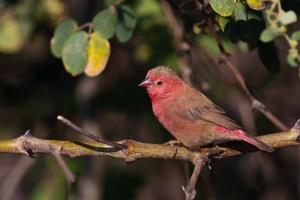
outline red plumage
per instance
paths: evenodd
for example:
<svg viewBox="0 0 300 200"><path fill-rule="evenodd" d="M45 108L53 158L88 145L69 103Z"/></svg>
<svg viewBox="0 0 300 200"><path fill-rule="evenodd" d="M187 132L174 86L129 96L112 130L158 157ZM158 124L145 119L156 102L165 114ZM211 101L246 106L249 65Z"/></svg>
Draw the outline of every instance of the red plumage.
<svg viewBox="0 0 300 200"><path fill-rule="evenodd" d="M271 152L274 150L263 142L252 136L246 133L231 119L226 116L224 111L208 99L204 94L182 81L174 71L167 67L159 66L149 71L145 80L139 85L146 87L146 89L152 102L152 108L155 115L163 126L180 142L190 149L198 149L201 147L215 142L233 140L243 140L265 151Z"/></svg>

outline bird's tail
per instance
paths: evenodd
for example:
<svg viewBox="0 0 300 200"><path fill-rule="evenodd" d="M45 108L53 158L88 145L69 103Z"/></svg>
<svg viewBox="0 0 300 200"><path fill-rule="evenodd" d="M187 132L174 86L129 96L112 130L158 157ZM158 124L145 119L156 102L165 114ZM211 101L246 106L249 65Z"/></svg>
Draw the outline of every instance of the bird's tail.
<svg viewBox="0 0 300 200"><path fill-rule="evenodd" d="M274 149L265 143L260 140L249 134L248 134L242 130L237 130L233 131L236 136L245 141L255 146L261 150L263 150L269 152L273 152L274 150Z"/></svg>
<svg viewBox="0 0 300 200"><path fill-rule="evenodd" d="M263 150L268 152L272 152L275 150L269 146L265 143L261 141L255 137L249 134L248 134L242 130L241 129L233 130L228 129L221 126L217 126L215 130L217 132L232 136L233 136L242 140L255 146L261 150Z"/></svg>

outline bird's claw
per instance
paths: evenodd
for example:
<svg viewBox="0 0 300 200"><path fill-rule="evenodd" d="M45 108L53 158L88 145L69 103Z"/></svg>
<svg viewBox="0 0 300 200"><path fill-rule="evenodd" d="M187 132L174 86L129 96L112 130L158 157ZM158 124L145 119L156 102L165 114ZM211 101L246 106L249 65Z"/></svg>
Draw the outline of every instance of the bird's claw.
<svg viewBox="0 0 300 200"><path fill-rule="evenodd" d="M173 159L177 154L177 147L176 149L175 145L181 145L182 143L180 141L176 140L173 140L169 141L163 144L165 144L169 145L173 148L174 152L174 153L172 157Z"/></svg>
<svg viewBox="0 0 300 200"><path fill-rule="evenodd" d="M218 159L220 155L220 151L218 147L219 146L216 146L208 150L207 155L208 158L213 159L215 158Z"/></svg>

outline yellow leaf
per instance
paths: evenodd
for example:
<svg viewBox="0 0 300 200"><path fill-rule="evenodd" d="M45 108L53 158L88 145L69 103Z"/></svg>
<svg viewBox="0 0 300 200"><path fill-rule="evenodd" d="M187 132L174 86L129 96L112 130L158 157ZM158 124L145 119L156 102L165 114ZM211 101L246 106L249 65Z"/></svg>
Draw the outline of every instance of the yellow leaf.
<svg viewBox="0 0 300 200"><path fill-rule="evenodd" d="M88 76L93 77L98 75L105 69L108 59L110 55L110 44L107 39L102 38L102 37L95 33L91 33L89 42L88 51L88 58L87 65L85 69L85 74Z"/></svg>
<svg viewBox="0 0 300 200"><path fill-rule="evenodd" d="M266 2L263 0L246 0L247 3L249 7L255 10L261 10L265 8L266 6Z"/></svg>

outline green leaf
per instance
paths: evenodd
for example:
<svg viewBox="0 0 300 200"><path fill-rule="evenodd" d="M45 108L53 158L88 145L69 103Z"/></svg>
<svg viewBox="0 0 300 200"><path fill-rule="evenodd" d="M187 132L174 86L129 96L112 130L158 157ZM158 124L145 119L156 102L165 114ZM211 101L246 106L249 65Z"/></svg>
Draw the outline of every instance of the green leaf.
<svg viewBox="0 0 300 200"><path fill-rule="evenodd" d="M224 17L230 16L234 11L235 7L235 0L210 0L210 4L215 12L216 12L220 15Z"/></svg>
<svg viewBox="0 0 300 200"><path fill-rule="evenodd" d="M269 42L275 39L279 34L277 30L273 28L270 27L266 29L261 33L260 38L261 41L267 43L265 42Z"/></svg>
<svg viewBox="0 0 300 200"><path fill-rule="evenodd" d="M261 10L265 8L266 6L266 2L263 0L246 0L248 6L253 9L256 10Z"/></svg>
<svg viewBox="0 0 300 200"><path fill-rule="evenodd" d="M284 25L286 25L297 22L297 17L294 11L289 11L279 17L279 21Z"/></svg>
<svg viewBox="0 0 300 200"><path fill-rule="evenodd" d="M300 41L300 31L295 31L297 32L294 32L291 36L292 39L295 40Z"/></svg>
<svg viewBox="0 0 300 200"><path fill-rule="evenodd" d="M248 6L240 2L237 2L236 5L234 13L234 20L236 24L238 34L240 39L245 42L255 42L258 40L261 33L264 29L265 27L265 23L262 17L260 12L255 10L250 9Z"/></svg>
<svg viewBox="0 0 300 200"><path fill-rule="evenodd" d="M88 38L88 34L84 31L80 31L78 32L72 33L68 39L66 41L63 46L62 53L62 58L65 69L74 76L75 76L82 73L87 63L87 58Z"/></svg>
<svg viewBox="0 0 300 200"><path fill-rule="evenodd" d="M231 42L236 43L237 43L238 39L238 34L236 25L234 21L229 17L224 17L220 16L219 20L219 24L222 30L226 35L227 33L227 35L231 41Z"/></svg>
<svg viewBox="0 0 300 200"><path fill-rule="evenodd" d="M88 76L93 77L98 75L105 69L108 59L110 55L110 45L107 39L104 38L100 36L96 33L92 33L90 36L89 44L88 49L88 59L87 64L85 70L85 74Z"/></svg>
<svg viewBox="0 0 300 200"><path fill-rule="evenodd" d="M110 7L106 9L101 11L97 14L95 16L92 21L94 27L94 31L98 34L104 38L108 39L112 37L114 35L116 28L117 16L116 9L114 6L110 6Z"/></svg>
<svg viewBox="0 0 300 200"><path fill-rule="evenodd" d="M24 43L22 35L19 24L17 22L14 18L10 17L6 17L8 18L2 18L0 21L0 51L4 53L15 53L19 51L22 47Z"/></svg>
<svg viewBox="0 0 300 200"><path fill-rule="evenodd" d="M259 11L257 11L250 9L244 4L240 2L237 2L236 5L234 12L234 17L235 21L243 20L244 21L248 21L252 19L253 20L258 20L258 21L262 20L262 18Z"/></svg>
<svg viewBox="0 0 300 200"><path fill-rule="evenodd" d="M68 19L63 21L55 28L54 35L51 40L50 44L51 50L51 52L55 57L60 58L62 57L62 49L65 42L70 35L75 32L78 26L76 21L72 19Z"/></svg>
<svg viewBox="0 0 300 200"><path fill-rule="evenodd" d="M225 32L225 28L227 24L228 26L230 22L230 18L228 17L224 17L220 16L219 19L219 24L222 31Z"/></svg>
<svg viewBox="0 0 300 200"><path fill-rule="evenodd" d="M275 42L262 43L264 42L258 42L257 44L258 52L260 59L264 65L268 70L269 71L274 74L278 73L281 67L281 66L278 54L277 49L274 43Z"/></svg>
<svg viewBox="0 0 300 200"><path fill-rule="evenodd" d="M296 58L292 55L289 53L287 56L287 61L289 64L290 65L293 67L297 67L299 65L299 61L296 59L298 58Z"/></svg>
<svg viewBox="0 0 300 200"><path fill-rule="evenodd" d="M128 41L131 37L136 24L136 19L135 15L132 10L129 7L122 5L117 9L118 13L118 20L116 32L116 35L120 42L124 42Z"/></svg>

